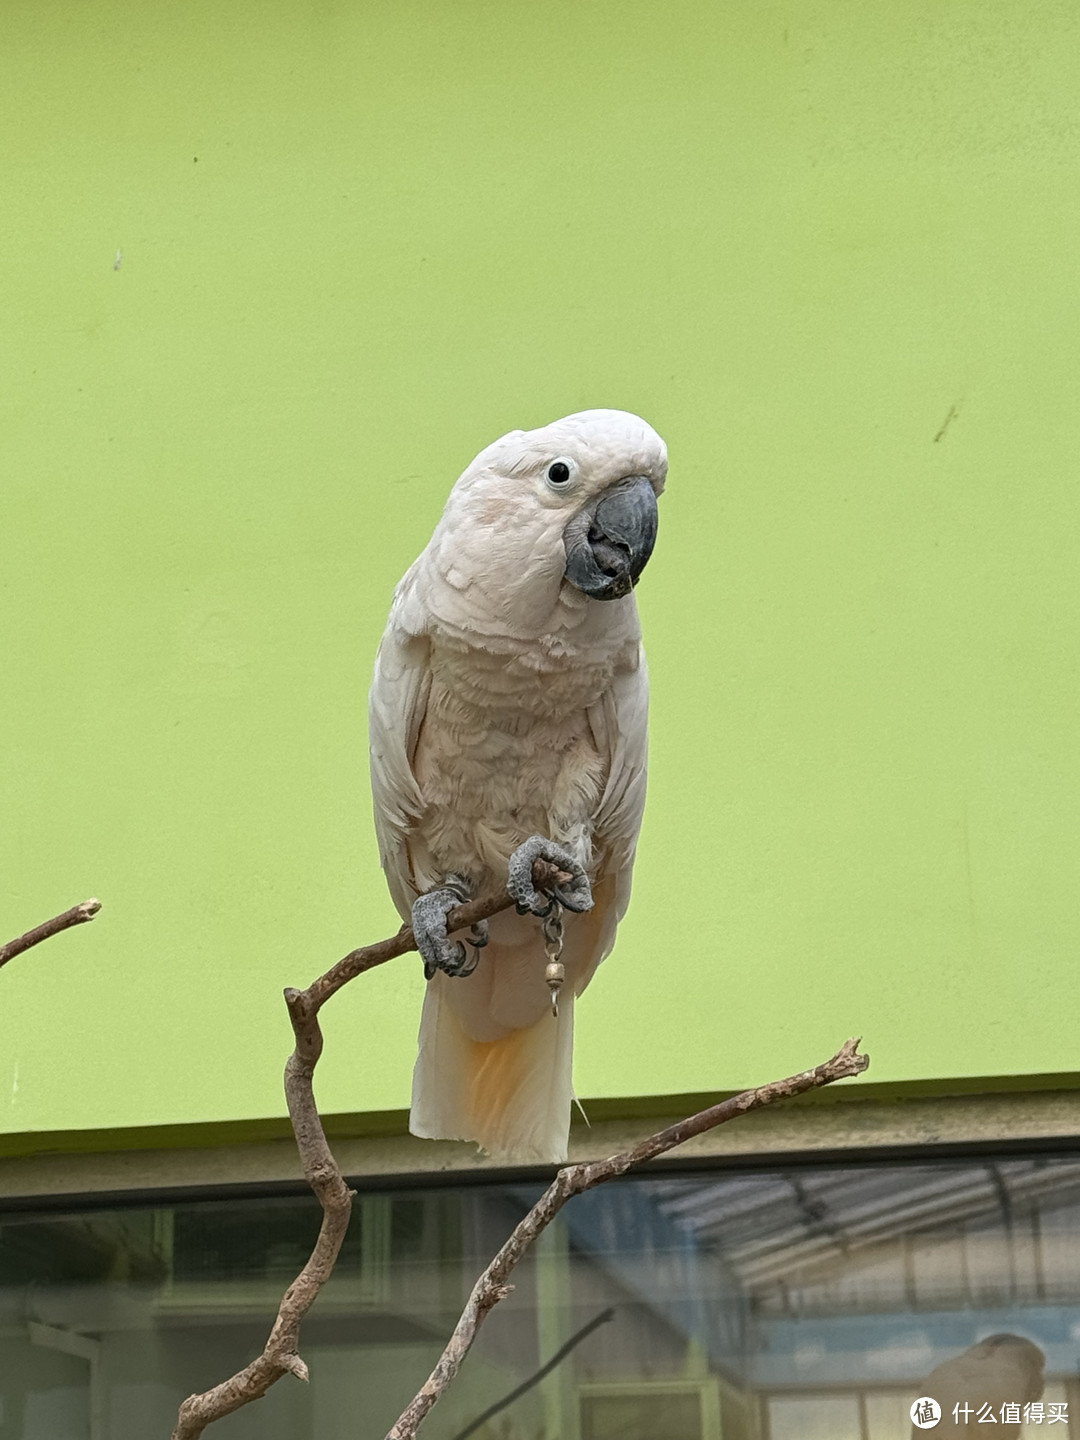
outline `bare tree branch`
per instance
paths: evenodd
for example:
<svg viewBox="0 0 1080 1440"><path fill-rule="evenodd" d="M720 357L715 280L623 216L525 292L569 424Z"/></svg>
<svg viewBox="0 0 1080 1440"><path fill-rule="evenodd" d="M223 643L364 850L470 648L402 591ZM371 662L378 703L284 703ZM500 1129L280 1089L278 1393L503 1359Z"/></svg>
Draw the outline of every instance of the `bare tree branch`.
<svg viewBox="0 0 1080 1440"><path fill-rule="evenodd" d="M0 967L18 955L47 939L69 928L92 920L101 908L101 902L94 897L40 924L24 934L0 946Z"/></svg>
<svg viewBox="0 0 1080 1440"><path fill-rule="evenodd" d="M298 1352L300 1324L334 1268L349 1223L352 1197L327 1142L314 1096L313 1074L324 1045L318 1018L320 1007L354 977L416 948L412 927L405 924L395 936L351 952L304 990L288 989L284 992L296 1045L285 1067L284 1082L288 1109L304 1173L323 1209L323 1220L311 1257L285 1293L262 1354L238 1373L206 1392L188 1397L181 1406L171 1440L198 1440L210 1423L260 1398L287 1372L307 1381L308 1369ZM470 901L448 913L448 933L454 933L510 907L514 902L505 894ZM544 861L536 861L532 876L538 890L574 878Z"/></svg>
<svg viewBox="0 0 1080 1440"><path fill-rule="evenodd" d="M262 1354L238 1373L208 1391L188 1397L181 1405L171 1440L198 1440L212 1422L262 1397L286 1373L307 1381L308 1369L298 1352L300 1324L332 1272L349 1223L352 1195L329 1148L314 1097L313 1074L324 1045L318 1015L322 1005L354 977L416 948L412 927L404 925L395 936L351 952L305 989L284 991L296 1046L286 1065L284 1080L289 1114L305 1175L323 1209L323 1220L311 1257L284 1295ZM858 1041L849 1041L832 1060L802 1074L742 1093L643 1140L631 1150L607 1160L565 1167L482 1275L435 1370L388 1435L386 1440L408 1440L456 1374L483 1320L496 1303L511 1291L505 1280L527 1248L571 1196L614 1177L704 1131L747 1112L865 1070L869 1057L856 1053ZM505 893L464 903L446 916L448 933L459 931L509 908L513 903ZM536 861L533 872L535 888L542 890L573 878L543 861Z"/></svg>
<svg viewBox="0 0 1080 1440"><path fill-rule="evenodd" d="M507 1279L521 1257L571 1197L624 1174L632 1167L659 1156L678 1145L725 1122L799 1094L863 1072L869 1065L869 1056L858 1053L858 1039L849 1040L832 1059L808 1071L746 1091L706 1109L644 1139L629 1150L604 1160L570 1165L560 1170L549 1188L519 1224L476 1283L458 1323L438 1363L424 1385L387 1435L385 1440L412 1440L425 1417L454 1378L487 1314L514 1289Z"/></svg>
<svg viewBox="0 0 1080 1440"><path fill-rule="evenodd" d="M305 1175L322 1207L324 1217L310 1258L284 1295L262 1354L242 1370L209 1391L188 1397L181 1405L171 1440L196 1440L210 1423L262 1397L287 1372L306 1382L309 1370L298 1352L300 1324L334 1268L350 1220L352 1195L329 1148L314 1099L313 1074L324 1044L311 991L287 990L284 994L295 1036L295 1048L286 1065L284 1080L288 1109Z"/></svg>

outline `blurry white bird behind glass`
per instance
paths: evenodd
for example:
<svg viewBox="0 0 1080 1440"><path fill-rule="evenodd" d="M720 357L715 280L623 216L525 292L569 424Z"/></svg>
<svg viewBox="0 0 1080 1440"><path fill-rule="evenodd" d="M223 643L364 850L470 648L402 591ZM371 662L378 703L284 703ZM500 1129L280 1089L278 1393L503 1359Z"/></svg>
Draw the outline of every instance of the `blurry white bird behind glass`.
<svg viewBox="0 0 1080 1440"><path fill-rule="evenodd" d="M939 1365L927 1378L919 1394L934 1398L942 1408L941 1422L932 1431L934 1436L968 1437L972 1440L992 1434L999 1440L1015 1440L1022 1434L1022 1423L1002 1422L1003 1405L1018 1404L1022 1416L1024 1404L1038 1399L1043 1395L1045 1358L1042 1351L1030 1341L1012 1334L997 1334L986 1338L959 1355ZM977 1412L987 1403L994 1421L977 1420ZM911 1437L922 1437L932 1432L912 1426ZM959 1419L954 1420L954 1409L958 1406ZM973 1412L968 1416L965 1406Z"/></svg>

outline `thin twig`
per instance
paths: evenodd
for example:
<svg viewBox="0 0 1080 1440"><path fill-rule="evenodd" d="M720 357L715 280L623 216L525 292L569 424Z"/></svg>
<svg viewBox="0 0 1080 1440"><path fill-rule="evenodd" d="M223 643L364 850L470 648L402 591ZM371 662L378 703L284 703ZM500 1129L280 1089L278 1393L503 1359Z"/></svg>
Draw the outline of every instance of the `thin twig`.
<svg viewBox="0 0 1080 1440"><path fill-rule="evenodd" d="M24 934L0 946L0 967L18 955L47 939L73 926L88 922L101 910L101 902L94 897L40 924Z"/></svg>
<svg viewBox="0 0 1080 1440"><path fill-rule="evenodd" d="M604 1160L570 1165L560 1170L547 1190L519 1224L476 1283L454 1332L430 1376L387 1435L385 1440L412 1440L420 1424L457 1374L481 1324L495 1305L513 1290L507 1279L526 1251L571 1197L626 1173L630 1168L660 1155L691 1138L750 1112L862 1072L869 1066L869 1057L858 1053L858 1039L849 1040L832 1059L808 1071L749 1090L706 1109L644 1139L629 1150Z"/></svg>
<svg viewBox="0 0 1080 1440"><path fill-rule="evenodd" d="M262 1354L236 1374L208 1391L188 1397L181 1406L171 1440L197 1440L212 1422L262 1397L287 1372L307 1381L308 1369L298 1352L300 1324L331 1274L349 1224L352 1195L330 1150L314 1098L313 1074L324 1045L318 1018L320 1007L354 977L416 948L412 927L405 924L395 936L351 952L304 990L286 989L284 993L296 1046L285 1067L284 1083L290 1118L305 1175L324 1211L320 1232L309 1260L284 1295ZM447 932L453 934L510 907L514 902L506 894L469 901L448 913ZM573 878L543 860L534 863L533 878L537 890L568 882Z"/></svg>
<svg viewBox="0 0 1080 1440"><path fill-rule="evenodd" d="M479 1415L463 1430L454 1436L452 1440L467 1440L489 1420L515 1402L552 1372L574 1349L596 1329L613 1319L615 1314L614 1308L607 1308L571 1336L537 1371Z"/></svg>

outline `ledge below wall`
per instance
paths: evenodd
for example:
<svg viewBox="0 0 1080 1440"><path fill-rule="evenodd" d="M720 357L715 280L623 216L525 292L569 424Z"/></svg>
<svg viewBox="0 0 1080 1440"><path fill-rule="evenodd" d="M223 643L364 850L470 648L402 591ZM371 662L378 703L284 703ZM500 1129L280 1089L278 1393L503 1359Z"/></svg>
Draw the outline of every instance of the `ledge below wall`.
<svg viewBox="0 0 1080 1440"><path fill-rule="evenodd" d="M918 1159L979 1149L1054 1148L1080 1142L1080 1091L1064 1089L1020 1093L853 1099L837 1104L795 1102L744 1117L682 1146L665 1165L668 1169L717 1159L742 1166L767 1160L844 1159L846 1151L864 1158L915 1151ZM53 1149L0 1158L0 1208L15 1208L110 1197L133 1199L151 1192L179 1195L210 1190L303 1185L292 1137L254 1138L221 1134L216 1142L155 1148ZM421 1141L405 1133L403 1113L396 1133L336 1134L348 1117L331 1117L328 1125L335 1153L346 1175L362 1188L512 1178L550 1174L542 1167L528 1171L497 1166L465 1143ZM674 1113L603 1119L575 1126L571 1138L571 1160L593 1159L616 1152L689 1112L682 1108ZM124 1132L111 1132L114 1146Z"/></svg>

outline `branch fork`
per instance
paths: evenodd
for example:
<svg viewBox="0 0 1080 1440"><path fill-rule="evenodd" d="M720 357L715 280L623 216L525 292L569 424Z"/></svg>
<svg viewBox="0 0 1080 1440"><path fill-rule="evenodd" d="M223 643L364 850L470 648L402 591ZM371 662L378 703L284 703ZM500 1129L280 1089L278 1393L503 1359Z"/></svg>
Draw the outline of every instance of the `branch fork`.
<svg viewBox="0 0 1080 1440"><path fill-rule="evenodd" d="M198 1440L211 1423L262 1397L286 1373L308 1382L309 1370L299 1351L300 1325L334 1269L348 1227L353 1196L328 1145L314 1096L313 1077L324 1043L318 1017L321 1006L354 977L417 947L411 926L404 924L394 937L351 952L304 990L286 989L284 995L294 1035L294 1049L285 1066L284 1083L288 1109L304 1173L324 1212L320 1231L308 1261L283 1296L263 1352L246 1367L208 1391L188 1397L181 1405L171 1440ZM387 1435L385 1440L413 1440L420 1424L457 1374L486 1316L515 1289L508 1277L534 1241L572 1197L620 1175L721 1124L761 1108L865 1071L870 1063L855 1039L847 1041L830 1060L799 1074L748 1090L715 1104L644 1139L630 1149L602 1160L568 1165L559 1170L546 1191L516 1227L475 1284L459 1320L434 1370ZM0 966L51 936L93 919L102 906L91 898L0 947ZM512 900L506 894L467 901L447 915L448 933L466 929L510 907ZM538 891L573 879L544 860L535 861L532 878Z"/></svg>

